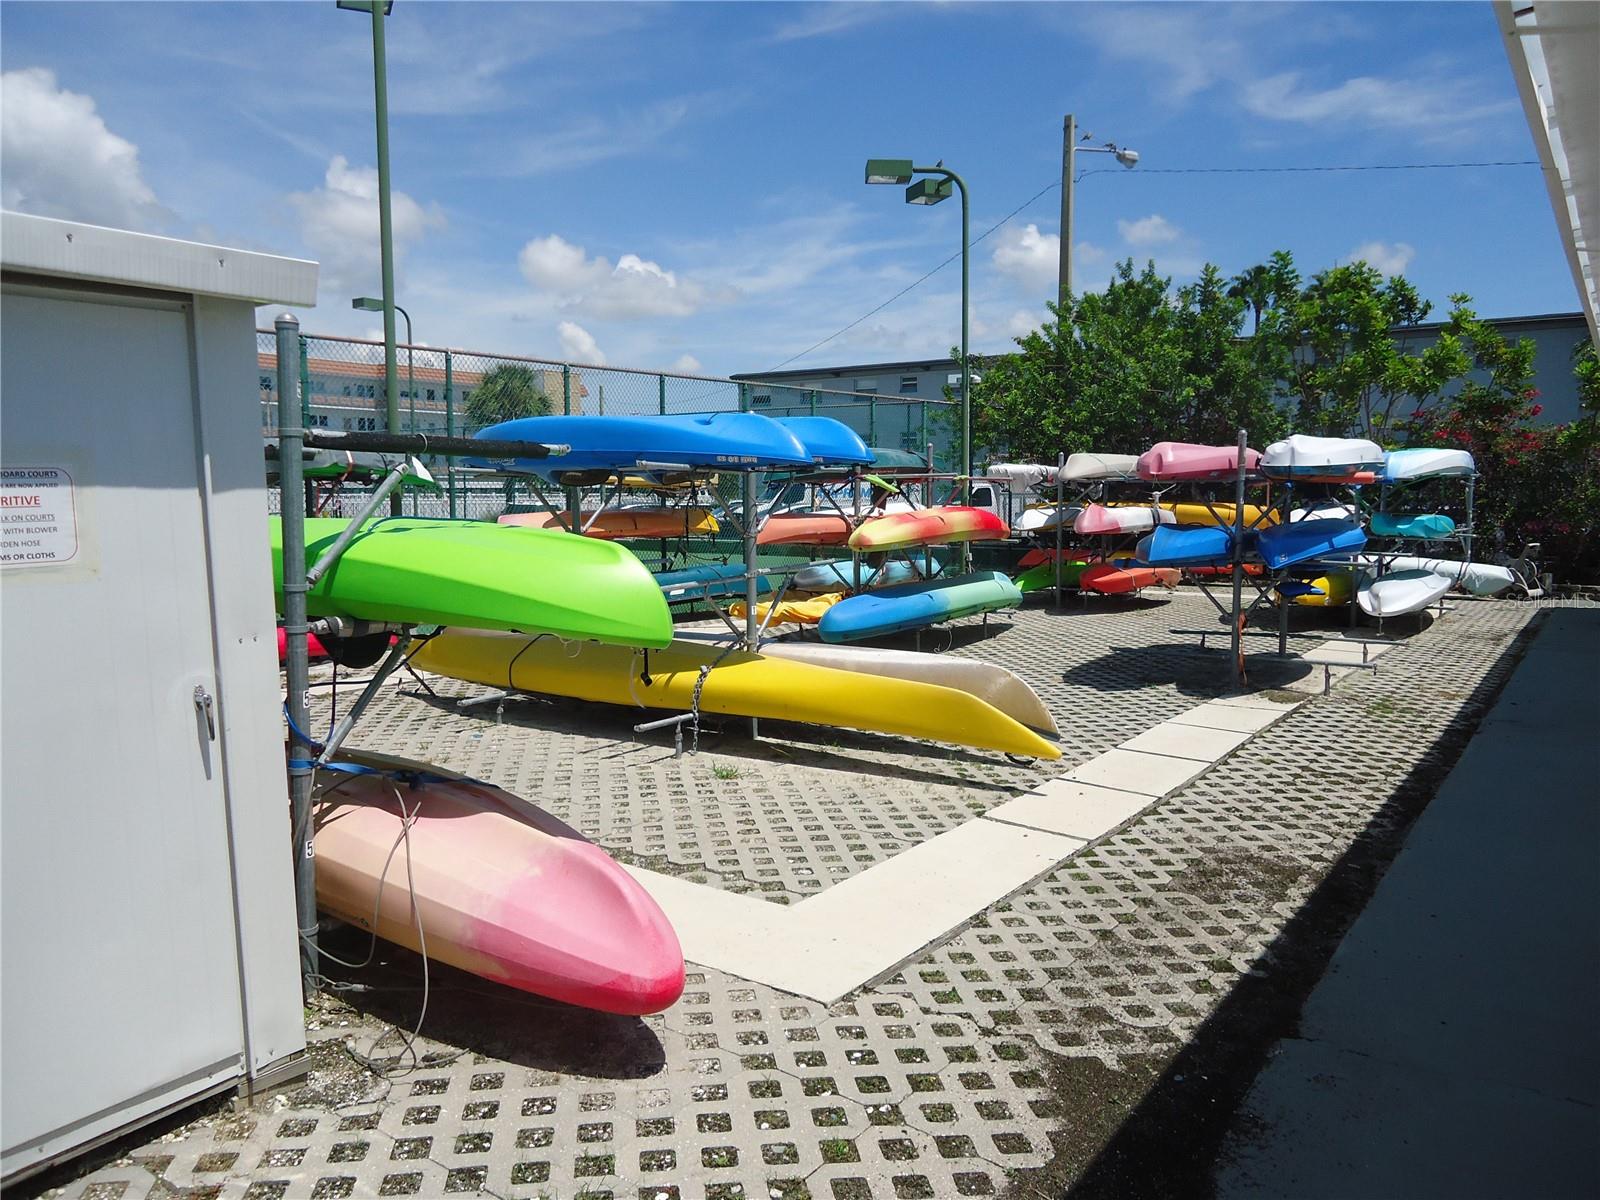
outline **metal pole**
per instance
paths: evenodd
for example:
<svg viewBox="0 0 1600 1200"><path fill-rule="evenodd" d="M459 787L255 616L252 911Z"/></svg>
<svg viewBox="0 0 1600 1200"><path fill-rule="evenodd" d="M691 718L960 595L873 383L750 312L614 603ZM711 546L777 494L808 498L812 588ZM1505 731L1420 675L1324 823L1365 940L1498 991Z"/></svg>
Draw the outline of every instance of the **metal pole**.
<svg viewBox="0 0 1600 1200"><path fill-rule="evenodd" d="M302 734L309 725L304 481L302 455L304 430L300 423L300 405L287 402L297 388L296 354L299 344L299 322L293 314L283 313L275 319L279 406L281 559L286 641L287 713L291 722L288 740L287 769L293 836L300 839L293 847L296 913L303 987L307 994L315 990L314 980L318 973L317 929L311 805L314 751Z"/></svg>
<svg viewBox="0 0 1600 1200"><path fill-rule="evenodd" d="M752 652L756 651L758 644L757 598L758 594L758 581L756 559L758 527L760 523L756 513L756 495L755 472L746 470L742 476L743 508L743 540L746 602L745 635L747 648ZM753 716L750 720L750 732L752 739L759 737L759 721ZM773 605L777 605L778 597L773 596Z"/></svg>
<svg viewBox="0 0 1600 1200"><path fill-rule="evenodd" d="M1072 285L1071 274L1071 252L1073 220L1076 132L1074 114L1067 114L1064 119L1062 169L1058 287L1058 304L1064 311L1069 303Z"/></svg>
<svg viewBox="0 0 1600 1200"><path fill-rule="evenodd" d="M411 322L407 311L397 304L396 309L405 318L407 337L408 361L408 421L407 432L416 433L416 396L414 380L414 341ZM412 495L413 503L413 516L417 515L418 495L414 490Z"/></svg>
<svg viewBox="0 0 1600 1200"><path fill-rule="evenodd" d="M584 523L582 518L580 490L576 487L570 486L564 489L565 500L571 531L580 535L584 534ZM571 366L564 363L562 367L562 381L563 415L571 415ZM602 487L600 506L604 507L604 490Z"/></svg>
<svg viewBox="0 0 1600 1200"><path fill-rule="evenodd" d="M388 129L385 34L385 6L381 0L369 0L372 22L375 112L385 350L385 408L386 430L396 432L399 423L395 315L394 264ZM398 494L391 494L391 514L399 515L401 499Z"/></svg>
<svg viewBox="0 0 1600 1200"><path fill-rule="evenodd" d="M299 361L298 365L301 393L300 401L301 421L302 428L312 424L310 409L311 386L309 372L308 339L302 336L297 338ZM314 496L315 483L307 478L302 489L304 497L304 512L315 514Z"/></svg>
<svg viewBox="0 0 1600 1200"><path fill-rule="evenodd" d="M1064 498L1064 486L1062 477L1065 461L1065 453L1059 450L1056 477L1055 566L1055 589L1056 607L1060 607L1062 603L1063 573L1062 563L1064 535L1062 525Z"/></svg>
<svg viewBox="0 0 1600 1200"><path fill-rule="evenodd" d="M1472 562L1472 554L1473 534L1475 518L1475 489L1476 473L1467 476L1466 497L1466 520L1467 532L1463 538L1464 557L1467 562Z"/></svg>
<svg viewBox="0 0 1600 1200"><path fill-rule="evenodd" d="M667 411L666 384L664 375L658 375L658 410L661 415L665 415Z"/></svg>
<svg viewBox="0 0 1600 1200"><path fill-rule="evenodd" d="M1235 495L1236 508L1234 521L1232 555L1232 585L1231 644L1236 685L1242 687L1245 682L1242 654L1242 633L1241 626L1243 569L1242 554L1246 468L1247 430L1240 428L1237 437L1237 465Z"/></svg>
<svg viewBox="0 0 1600 1200"><path fill-rule="evenodd" d="M444 397L446 417L446 436L453 438L456 432L454 418L453 389L453 356L447 349L444 353L445 372L444 387ZM447 476L449 507L450 518L456 518L458 513L455 470L452 458L447 460Z"/></svg>

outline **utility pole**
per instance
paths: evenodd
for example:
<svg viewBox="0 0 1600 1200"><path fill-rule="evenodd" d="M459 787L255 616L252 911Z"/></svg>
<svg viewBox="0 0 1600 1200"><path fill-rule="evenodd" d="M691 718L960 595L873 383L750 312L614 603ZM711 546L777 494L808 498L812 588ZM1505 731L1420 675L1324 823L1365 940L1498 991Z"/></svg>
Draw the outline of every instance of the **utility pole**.
<svg viewBox="0 0 1600 1200"><path fill-rule="evenodd" d="M1071 272L1071 248L1072 240L1076 133L1074 114L1064 116L1061 199L1059 265L1058 270L1058 304L1064 309L1068 302L1072 287Z"/></svg>

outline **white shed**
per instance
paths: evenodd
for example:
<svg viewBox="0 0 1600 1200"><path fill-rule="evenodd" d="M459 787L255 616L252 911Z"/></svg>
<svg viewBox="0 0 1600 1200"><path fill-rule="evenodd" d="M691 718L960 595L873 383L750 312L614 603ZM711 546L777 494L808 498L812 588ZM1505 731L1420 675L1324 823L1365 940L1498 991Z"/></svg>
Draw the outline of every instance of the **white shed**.
<svg viewBox="0 0 1600 1200"><path fill-rule="evenodd" d="M276 654L254 330L257 304L314 304L317 264L6 212L0 216L0 856L0 1173L7 1182L205 1095L291 1076L305 1058Z"/></svg>

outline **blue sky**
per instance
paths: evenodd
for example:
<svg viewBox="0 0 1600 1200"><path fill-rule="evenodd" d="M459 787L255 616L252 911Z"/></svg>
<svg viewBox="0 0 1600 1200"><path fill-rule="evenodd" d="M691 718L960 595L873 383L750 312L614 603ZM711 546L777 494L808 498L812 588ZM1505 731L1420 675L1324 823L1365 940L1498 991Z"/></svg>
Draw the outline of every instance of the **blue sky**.
<svg viewBox="0 0 1600 1200"><path fill-rule="evenodd" d="M959 206L907 207L898 188L863 185L866 157L941 158L969 181L974 237L1060 178L1061 118L1140 151L1141 165L1127 172L1102 155L1081 156L1074 241L1078 287L1101 287L1118 257L1151 258L1180 284L1210 260L1230 274L1287 248L1307 273L1358 257L1406 274L1438 305L1464 290L1486 316L1576 310L1578 302L1537 167L1237 175L1181 173L1189 169L1528 160L1535 154L1488 4L445 4L398 0L387 27L399 301L411 310L419 343L717 375L775 367L850 324L950 256L959 246ZM349 297L379 292L369 18L317 3L7 4L0 8L0 65L5 70L0 182L5 207L317 259L323 264L321 300L302 320L309 331L374 335L374 315L349 311ZM992 352L1040 321L1055 290L1060 195L1053 187L972 249L972 348ZM959 339L959 268L953 263L900 299L791 365L818 366L942 355Z"/></svg>

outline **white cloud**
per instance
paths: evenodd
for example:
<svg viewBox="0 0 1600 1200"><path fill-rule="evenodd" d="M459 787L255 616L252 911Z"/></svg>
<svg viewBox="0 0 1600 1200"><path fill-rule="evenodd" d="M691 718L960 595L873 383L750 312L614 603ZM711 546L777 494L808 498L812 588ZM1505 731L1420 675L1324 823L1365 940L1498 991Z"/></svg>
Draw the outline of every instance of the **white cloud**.
<svg viewBox="0 0 1600 1200"><path fill-rule="evenodd" d="M797 17L778 27L766 41L777 43L806 39L834 34L858 28L893 15L896 6L884 3L842 2L828 2L804 6Z"/></svg>
<svg viewBox="0 0 1600 1200"><path fill-rule="evenodd" d="M0 77L0 156L5 164L0 199L6 209L117 227L147 230L164 226L170 215L157 202L154 192L143 180L137 145L109 131L91 97L61 89L53 72L39 67L4 72Z"/></svg>
<svg viewBox="0 0 1600 1200"><path fill-rule="evenodd" d="M1352 77L1334 87L1319 89L1303 82L1301 73L1292 71L1273 75L1247 84L1240 93L1244 108L1259 117L1317 125L1363 125L1415 130L1459 131L1488 117L1510 111L1516 104L1509 100L1485 102L1474 98L1478 90L1461 78L1393 80L1369 76Z"/></svg>
<svg viewBox="0 0 1600 1200"><path fill-rule="evenodd" d="M595 339L586 329L571 321L561 321L557 327L562 354L565 359L587 365L602 366L607 362L605 354L599 347Z"/></svg>
<svg viewBox="0 0 1600 1200"><path fill-rule="evenodd" d="M1387 276L1401 274L1415 257L1416 251L1412 245L1402 242L1390 244L1379 241L1369 241L1356 248L1349 256L1352 261L1363 261Z"/></svg>
<svg viewBox="0 0 1600 1200"><path fill-rule="evenodd" d="M1034 223L1030 223L1021 228L1007 225L1002 231L992 257L994 267L1004 275L1033 290L1053 291L1058 278L1061 240L1058 234L1042 234Z"/></svg>
<svg viewBox="0 0 1600 1200"><path fill-rule="evenodd" d="M322 189L288 195L289 204L299 215L303 239L322 262L323 286L330 291L346 291L374 286L382 273L377 168L352 167L342 155L335 155L329 164ZM396 260L429 229L445 225L445 218L437 206L425 208L404 192L391 191L391 220Z"/></svg>
<svg viewBox="0 0 1600 1200"><path fill-rule="evenodd" d="M713 300L705 288L632 253L621 255L615 265L603 256L587 257L585 250L554 234L526 242L517 259L523 276L531 285L553 295L559 305L592 313L601 318L682 317L694 314Z"/></svg>
<svg viewBox="0 0 1600 1200"><path fill-rule="evenodd" d="M685 374L702 374L704 370L703 365L693 354L684 353L669 366L669 371Z"/></svg>
<svg viewBox="0 0 1600 1200"><path fill-rule="evenodd" d="M1118 220L1117 225L1119 232L1127 243L1134 246L1145 246L1175 242L1180 236L1180 230L1158 214L1152 214L1134 221Z"/></svg>

